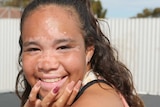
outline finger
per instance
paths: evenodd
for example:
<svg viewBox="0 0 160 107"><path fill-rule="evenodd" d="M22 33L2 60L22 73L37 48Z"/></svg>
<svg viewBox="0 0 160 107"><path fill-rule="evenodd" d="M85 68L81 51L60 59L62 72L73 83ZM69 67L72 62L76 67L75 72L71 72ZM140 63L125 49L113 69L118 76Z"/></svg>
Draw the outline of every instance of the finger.
<svg viewBox="0 0 160 107"><path fill-rule="evenodd" d="M29 99L28 99L23 107L41 107L41 106L40 103L41 105L41 100L38 99L33 103L30 102Z"/></svg>
<svg viewBox="0 0 160 107"><path fill-rule="evenodd" d="M53 105L53 107L64 107L66 105L69 98L73 90L75 83L73 80L72 82L71 82L67 85L65 90L64 90L63 94Z"/></svg>
<svg viewBox="0 0 160 107"><path fill-rule="evenodd" d="M75 85L71 95L67 103L67 105L69 105L70 106L73 102L80 89L82 82L83 81L79 80L76 85Z"/></svg>
<svg viewBox="0 0 160 107"><path fill-rule="evenodd" d="M31 91L29 97L29 103L35 103L36 99L37 101L37 96L39 91L41 82L39 80L34 86Z"/></svg>
<svg viewBox="0 0 160 107"><path fill-rule="evenodd" d="M46 96L47 97L44 97L41 103L41 106L43 107L47 107L53 102L56 97L59 90L59 87L55 87L54 89L49 92Z"/></svg>
<svg viewBox="0 0 160 107"><path fill-rule="evenodd" d="M36 100L35 105L34 107L41 107L41 100L39 99ZM33 107L33 106L32 106Z"/></svg>
<svg viewBox="0 0 160 107"><path fill-rule="evenodd" d="M29 100L27 100L24 106L25 107L31 107L30 102L29 104Z"/></svg>

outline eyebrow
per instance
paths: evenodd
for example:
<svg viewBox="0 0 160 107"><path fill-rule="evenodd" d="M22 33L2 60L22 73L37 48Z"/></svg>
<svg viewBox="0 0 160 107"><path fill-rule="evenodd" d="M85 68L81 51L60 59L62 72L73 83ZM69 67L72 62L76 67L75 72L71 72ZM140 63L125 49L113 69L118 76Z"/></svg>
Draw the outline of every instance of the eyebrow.
<svg viewBox="0 0 160 107"><path fill-rule="evenodd" d="M54 44L67 43L74 43L76 41L70 38L62 38L64 39L60 39L54 40L53 44L56 45ZM23 47L26 47L30 45L39 45L39 43L38 42L33 40L34 41L30 41L24 42Z"/></svg>
<svg viewBox="0 0 160 107"><path fill-rule="evenodd" d="M39 45L38 42L32 41L26 41L28 42L24 42L23 47L26 47L30 45Z"/></svg>
<svg viewBox="0 0 160 107"><path fill-rule="evenodd" d="M62 39L58 39L54 41L54 44L65 43L70 43L68 42L74 43L76 41L70 38L64 38Z"/></svg>

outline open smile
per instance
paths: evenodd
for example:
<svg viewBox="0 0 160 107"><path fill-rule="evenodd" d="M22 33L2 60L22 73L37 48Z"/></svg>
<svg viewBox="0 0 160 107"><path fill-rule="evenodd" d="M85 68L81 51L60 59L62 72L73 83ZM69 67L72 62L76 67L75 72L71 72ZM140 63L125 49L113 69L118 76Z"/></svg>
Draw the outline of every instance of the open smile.
<svg viewBox="0 0 160 107"><path fill-rule="evenodd" d="M57 87L61 87L66 81L68 77L69 76L64 76L64 77L50 78L40 79L41 81L41 89L44 90L49 91L54 88Z"/></svg>
<svg viewBox="0 0 160 107"><path fill-rule="evenodd" d="M61 80L63 78L56 78L54 79L41 79L41 81L51 83L56 82Z"/></svg>

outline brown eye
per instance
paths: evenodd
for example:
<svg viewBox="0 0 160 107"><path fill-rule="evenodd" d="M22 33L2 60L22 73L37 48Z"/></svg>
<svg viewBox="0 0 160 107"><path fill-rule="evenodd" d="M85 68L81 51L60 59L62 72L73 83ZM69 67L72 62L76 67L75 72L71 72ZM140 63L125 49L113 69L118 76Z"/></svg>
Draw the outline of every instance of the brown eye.
<svg viewBox="0 0 160 107"><path fill-rule="evenodd" d="M58 49L62 50L63 49L69 49L71 47L67 46L61 46L56 49Z"/></svg>
<svg viewBox="0 0 160 107"><path fill-rule="evenodd" d="M30 48L26 50L32 52L36 51L40 51L40 49L36 48Z"/></svg>

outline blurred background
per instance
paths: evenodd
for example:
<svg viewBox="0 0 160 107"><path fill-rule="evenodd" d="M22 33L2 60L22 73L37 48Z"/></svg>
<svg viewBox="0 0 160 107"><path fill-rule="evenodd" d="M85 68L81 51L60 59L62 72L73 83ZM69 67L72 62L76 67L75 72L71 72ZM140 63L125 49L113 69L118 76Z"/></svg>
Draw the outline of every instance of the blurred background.
<svg viewBox="0 0 160 107"><path fill-rule="evenodd" d="M90 0L92 4L92 7L95 17L97 17L101 20L100 25L102 30L111 41L112 45L118 50L119 57L122 62L124 62L131 71L133 75L134 82L138 93L144 102L146 107L160 107L160 46L160 0ZM20 100L18 98L15 94L15 82L19 67L18 66L18 56L19 50L18 41L20 33L19 30L19 25L21 14L24 8L28 3L33 0L0 0L0 105L3 107L19 107Z"/></svg>

